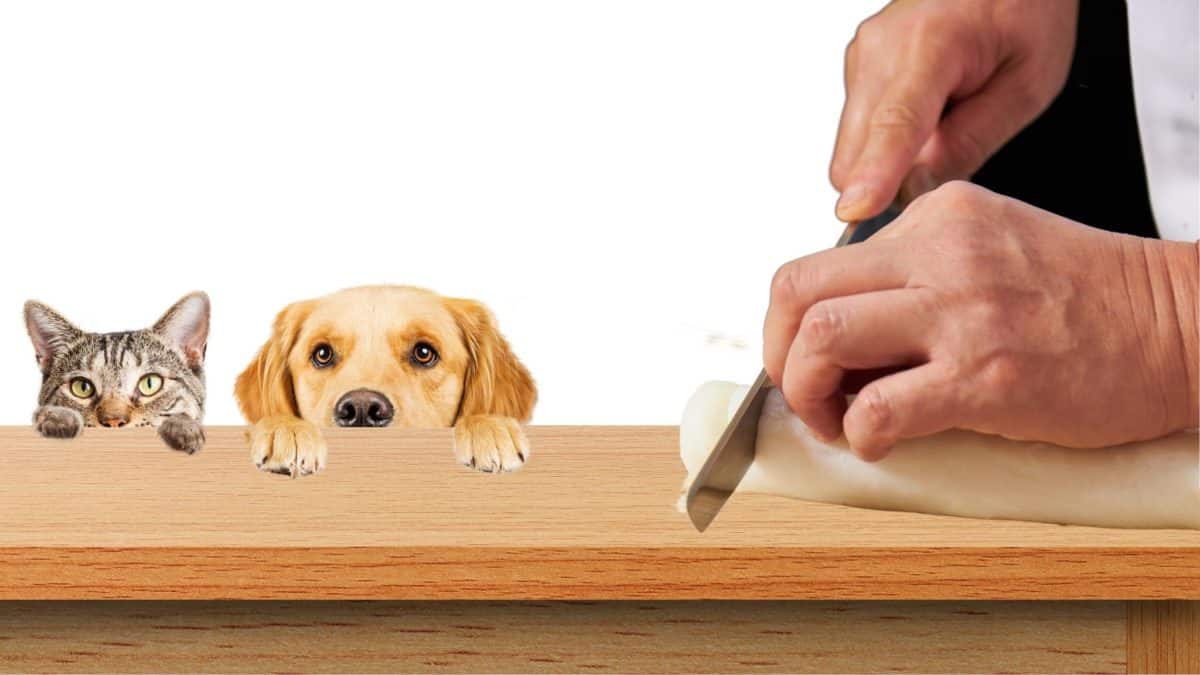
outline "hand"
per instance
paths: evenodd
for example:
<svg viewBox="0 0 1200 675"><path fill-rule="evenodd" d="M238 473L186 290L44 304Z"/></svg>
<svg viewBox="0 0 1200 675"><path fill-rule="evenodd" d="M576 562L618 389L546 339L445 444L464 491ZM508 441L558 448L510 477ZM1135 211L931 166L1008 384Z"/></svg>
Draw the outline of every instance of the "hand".
<svg viewBox="0 0 1200 675"><path fill-rule="evenodd" d="M1064 85L1073 57L1078 0L896 0L860 25L844 56L846 97L830 170L831 181L840 194L836 216L846 221L870 218L897 198L904 203L948 180L970 177L996 151L1045 110Z"/></svg>
<svg viewBox="0 0 1200 675"><path fill-rule="evenodd" d="M852 449L864 459L879 459L899 440L957 428L1076 447L1099 447L1156 437L1198 424L1197 364L1200 359L1197 317L1198 245L1142 239L1093 229L964 182L952 182L916 200L900 217L866 242L821 252L783 265L775 275L764 331L764 363L791 408L820 436L830 441L844 431ZM868 381L848 406L843 386L854 378ZM895 371L880 377L877 368Z"/></svg>

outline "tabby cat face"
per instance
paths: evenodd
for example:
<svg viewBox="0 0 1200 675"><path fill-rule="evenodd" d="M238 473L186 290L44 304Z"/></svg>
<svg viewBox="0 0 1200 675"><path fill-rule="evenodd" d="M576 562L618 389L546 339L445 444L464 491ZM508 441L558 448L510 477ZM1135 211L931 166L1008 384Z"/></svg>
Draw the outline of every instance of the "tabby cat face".
<svg viewBox="0 0 1200 675"><path fill-rule="evenodd" d="M206 295L194 292L180 300L151 329L101 334L81 331L50 307L31 301L25 307L26 324L44 377L38 400L39 406L62 406L76 410L82 415L86 426L157 426L170 415L185 414L198 421L202 418L205 395L203 365L209 322L209 303Z"/></svg>

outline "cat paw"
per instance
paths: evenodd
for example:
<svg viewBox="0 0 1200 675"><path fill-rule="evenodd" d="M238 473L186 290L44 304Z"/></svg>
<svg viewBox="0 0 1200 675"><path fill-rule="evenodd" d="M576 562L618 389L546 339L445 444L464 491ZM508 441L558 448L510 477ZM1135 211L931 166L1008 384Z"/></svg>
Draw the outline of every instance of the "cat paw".
<svg viewBox="0 0 1200 675"><path fill-rule="evenodd" d="M78 436L82 431L84 424L84 419L78 411L63 406L45 406L37 410L34 417L34 425L39 434L48 438L69 439Z"/></svg>
<svg viewBox="0 0 1200 675"><path fill-rule="evenodd" d="M317 473L325 467L327 460L327 447L321 431L311 422L291 417L271 417L257 423L250 432L251 458L256 467L262 470L296 477Z"/></svg>
<svg viewBox="0 0 1200 675"><path fill-rule="evenodd" d="M168 447L189 454L194 454L202 448L206 439L203 427L195 420L182 414L165 418L158 428L158 434Z"/></svg>
<svg viewBox="0 0 1200 675"><path fill-rule="evenodd" d="M454 429L456 459L464 465L485 472L509 472L520 468L528 459L530 452L529 442L522 427L514 418L499 416L469 416L459 420Z"/></svg>

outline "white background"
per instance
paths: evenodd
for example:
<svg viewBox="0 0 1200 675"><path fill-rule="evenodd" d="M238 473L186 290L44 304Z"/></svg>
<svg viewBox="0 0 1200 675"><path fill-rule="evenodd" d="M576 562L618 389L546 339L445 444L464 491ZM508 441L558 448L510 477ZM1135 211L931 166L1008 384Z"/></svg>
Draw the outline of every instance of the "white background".
<svg viewBox="0 0 1200 675"><path fill-rule="evenodd" d="M315 3L293 2L10 2L0 6L0 274L0 347L9 364L0 391L0 424L25 424L33 410L39 378L19 310L28 297L43 299L88 330L119 330L148 325L178 297L191 289L207 289L215 304L208 359L210 424L240 423L232 392L233 379L266 337L273 314L290 301L364 283L415 284L487 302L541 386L535 423L672 424L695 386L708 379L750 380L760 367L760 330L771 274L781 262L831 245L840 233L826 172L842 96L841 53L857 22L880 6L880 0L825 2L637 2Z"/></svg>
<svg viewBox="0 0 1200 675"><path fill-rule="evenodd" d="M215 305L208 361L208 423L240 423L231 383L267 335L274 313L291 301L362 283L414 284L486 301L541 386L535 423L676 423L689 393L708 378L750 380L760 366L760 331L770 275L785 260L832 244L840 232L825 171L840 107L842 50L856 26L879 2L688 2L191 3L5 3L0 13L0 222L3 233L0 344L9 364L0 393L0 424L28 423L40 377L21 317L24 299L42 299L88 330L118 330L148 325L182 293L204 288Z"/></svg>

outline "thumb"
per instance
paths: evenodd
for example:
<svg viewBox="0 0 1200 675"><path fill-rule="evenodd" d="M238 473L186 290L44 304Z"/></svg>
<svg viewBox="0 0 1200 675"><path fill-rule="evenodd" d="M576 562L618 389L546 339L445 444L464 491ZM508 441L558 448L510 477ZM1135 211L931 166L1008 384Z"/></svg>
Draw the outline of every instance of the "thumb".
<svg viewBox="0 0 1200 675"><path fill-rule="evenodd" d="M865 387L851 403L844 417L844 431L852 450L867 462L882 459L899 440L928 435L957 426L961 408L953 379L939 363L932 362L875 380Z"/></svg>
<svg viewBox="0 0 1200 675"><path fill-rule="evenodd" d="M918 155L902 186L901 195L907 202L950 180L968 179L991 157L1044 110L1049 101L1035 92L1029 84L1027 71L1010 68L998 72L976 93L953 104Z"/></svg>
<svg viewBox="0 0 1200 675"><path fill-rule="evenodd" d="M836 206L836 216L843 221L861 220L876 215L892 202L914 160L936 130L948 97L956 81L957 73L930 60L917 66L890 86L869 114L863 147L848 174L845 187Z"/></svg>

